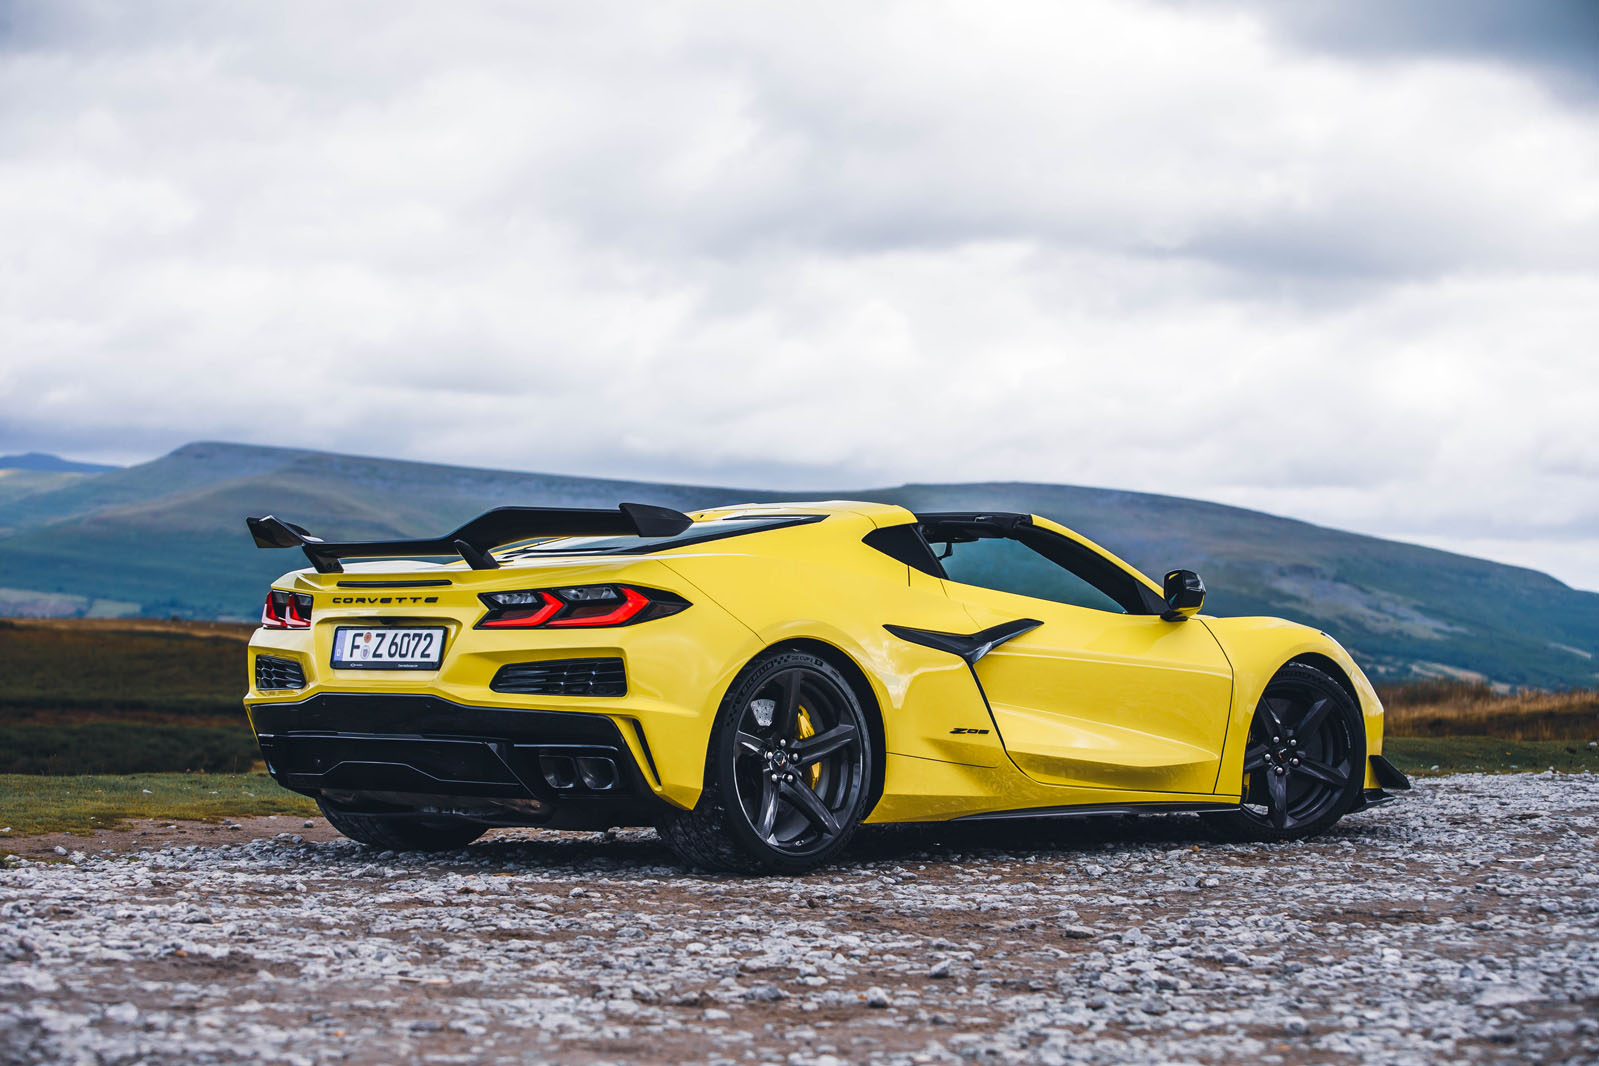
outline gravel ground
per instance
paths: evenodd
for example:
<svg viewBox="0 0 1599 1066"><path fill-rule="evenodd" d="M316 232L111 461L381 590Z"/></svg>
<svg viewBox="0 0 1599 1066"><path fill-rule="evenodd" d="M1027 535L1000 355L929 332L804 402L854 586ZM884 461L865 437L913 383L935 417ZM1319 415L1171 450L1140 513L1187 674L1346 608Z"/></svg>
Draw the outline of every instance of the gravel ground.
<svg viewBox="0 0 1599 1066"><path fill-rule="evenodd" d="M438 1063L745 1062L801 1064L962 1062L1225 1063L1599 1062L1599 775L1471 776L1425 780L1400 803L1350 819L1317 841L1276 847L1205 844L1190 817L879 830L864 835L846 865L799 879L745 879L683 874L649 832L598 834L502 833L454 856L371 853L347 841L282 836L199 844L148 842L120 851L47 863L16 858L0 874L0 1061L8 1063Z"/></svg>

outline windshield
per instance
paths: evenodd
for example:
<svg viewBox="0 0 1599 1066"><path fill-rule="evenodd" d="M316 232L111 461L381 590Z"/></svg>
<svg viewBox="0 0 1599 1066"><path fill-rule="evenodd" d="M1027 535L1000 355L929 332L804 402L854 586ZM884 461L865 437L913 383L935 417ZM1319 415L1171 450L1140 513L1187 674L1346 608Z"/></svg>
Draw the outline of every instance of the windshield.
<svg viewBox="0 0 1599 1066"><path fill-rule="evenodd" d="M762 515L697 522L678 534L665 537L614 536L598 537L564 537L548 539L517 547L501 553L506 558L545 554L644 554L670 548L821 520L824 515Z"/></svg>

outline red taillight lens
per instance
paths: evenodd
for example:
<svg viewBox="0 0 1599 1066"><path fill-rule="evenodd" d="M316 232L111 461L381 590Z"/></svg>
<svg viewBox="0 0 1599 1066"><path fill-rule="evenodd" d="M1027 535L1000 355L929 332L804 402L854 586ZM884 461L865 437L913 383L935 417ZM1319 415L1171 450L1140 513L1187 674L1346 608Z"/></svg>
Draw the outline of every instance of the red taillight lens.
<svg viewBox="0 0 1599 1066"><path fill-rule="evenodd" d="M302 629L310 627L313 599L311 595L271 590L267 595L262 614L261 623L264 628L287 629Z"/></svg>
<svg viewBox="0 0 1599 1066"><path fill-rule="evenodd" d="M480 622L482 627L503 628L521 628L542 626L566 605L544 591L534 594L538 597L525 605L510 606L493 611Z"/></svg>
<svg viewBox="0 0 1599 1066"><path fill-rule="evenodd" d="M478 624L479 628L610 627L632 624L676 613L690 606L689 602L674 594L657 590L615 585L599 585L481 594L480 598L490 610Z"/></svg>
<svg viewBox="0 0 1599 1066"><path fill-rule="evenodd" d="M619 590L622 595L622 603L613 607L584 603L575 606L564 615L549 622L550 626L568 626L572 627L620 625L632 619L651 604L651 599L631 587L623 587Z"/></svg>

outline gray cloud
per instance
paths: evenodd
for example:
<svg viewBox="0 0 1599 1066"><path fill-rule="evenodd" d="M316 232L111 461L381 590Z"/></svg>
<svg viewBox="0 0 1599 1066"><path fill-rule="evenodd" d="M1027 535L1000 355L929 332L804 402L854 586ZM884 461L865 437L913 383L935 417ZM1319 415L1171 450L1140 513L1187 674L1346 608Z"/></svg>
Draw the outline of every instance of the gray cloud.
<svg viewBox="0 0 1599 1066"><path fill-rule="evenodd" d="M1388 60L1430 55L1502 62L1537 71L1561 90L1592 94L1599 91L1599 7L1590 0L1424 0L1296 0L1290 3L1249 0L1248 9L1300 46L1351 56ZM1218 10L1237 10L1237 0L1213 4Z"/></svg>
<svg viewBox="0 0 1599 1066"><path fill-rule="evenodd" d="M1599 330L1599 118L1526 65L1464 51L1311 48L1249 5L1105 2L1071 5L451 5L15 4L0 8L0 444L130 461L195 438L247 440L505 467L808 488L905 480L1018 479L1096 484L1209 497L1370 531L1491 544L1556 543L1599 532L1599 454L1589 427L1599 392L1589 341ZM1575 583L1599 585L1586 560L1555 571Z"/></svg>

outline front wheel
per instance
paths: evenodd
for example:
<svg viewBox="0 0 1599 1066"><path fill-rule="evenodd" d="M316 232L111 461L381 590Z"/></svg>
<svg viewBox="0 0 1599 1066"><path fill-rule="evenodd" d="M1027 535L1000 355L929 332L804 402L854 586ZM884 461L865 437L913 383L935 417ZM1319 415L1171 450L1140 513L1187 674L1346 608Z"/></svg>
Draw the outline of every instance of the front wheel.
<svg viewBox="0 0 1599 1066"><path fill-rule="evenodd" d="M488 827L455 817L421 818L410 816L396 816L366 815L347 812L318 799L318 806L330 824L343 835L373 848L398 851L450 851L464 847L483 835Z"/></svg>
<svg viewBox="0 0 1599 1066"><path fill-rule="evenodd" d="M1364 785L1365 741L1363 720L1356 702L1338 682L1323 671L1299 662L1285 665L1268 684L1256 709L1243 758L1242 802L1238 810L1206 816L1206 824L1219 838L1236 841L1285 841L1324 832L1352 807Z"/></svg>
<svg viewBox="0 0 1599 1066"><path fill-rule="evenodd" d="M671 816L658 827L663 840L690 866L744 872L800 873L830 860L846 846L865 815L869 798L873 755L871 735L861 703L846 679L827 661L803 652L783 652L754 661L735 681L719 710L710 745L704 790L695 809Z"/></svg>

